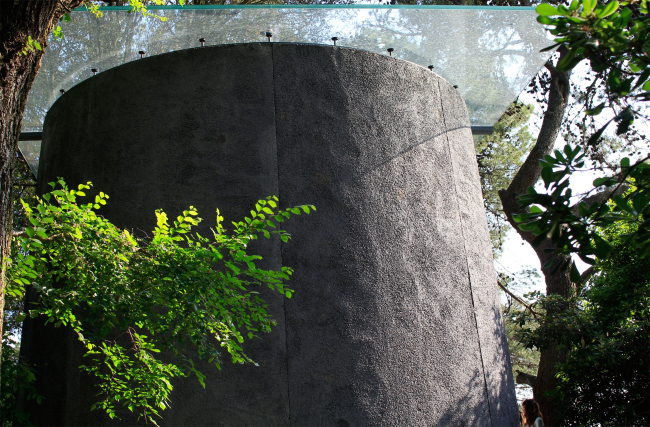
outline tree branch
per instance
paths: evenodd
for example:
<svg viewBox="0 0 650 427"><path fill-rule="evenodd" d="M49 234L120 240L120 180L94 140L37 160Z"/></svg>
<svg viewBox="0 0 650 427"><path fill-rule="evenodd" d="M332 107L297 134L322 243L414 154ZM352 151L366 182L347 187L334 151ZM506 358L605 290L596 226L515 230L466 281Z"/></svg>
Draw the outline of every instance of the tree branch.
<svg viewBox="0 0 650 427"><path fill-rule="evenodd" d="M624 194L623 193L630 187L626 184L616 186L616 188L608 187L601 191L593 195L588 197L581 201L581 203L584 202L588 209L596 203L601 205L611 199L615 196ZM578 207L577 203L571 210L574 215L581 216Z"/></svg>
<svg viewBox="0 0 650 427"><path fill-rule="evenodd" d="M514 215L524 213L517 202L517 196L526 193L528 187L534 186L541 176L542 167L539 162L544 156L551 153L553 149L562 125L570 94L570 77L571 71L557 71L551 63L547 65L552 68L548 98L548 105L538 137L534 147L508 187L498 192L503 207L503 211L509 222L523 239L531 244L537 237L530 231L522 231L514 220ZM547 294L556 293L567 297L573 292L574 288L568 277L568 274L561 273L551 274L553 267L542 268L547 286ZM533 247L543 267L552 259L555 266L567 263L568 257L554 253L554 247L551 241L547 239L537 246ZM560 49L560 60L565 57L567 53L566 49Z"/></svg>
<svg viewBox="0 0 650 427"><path fill-rule="evenodd" d="M498 286L514 299L527 309L533 316L537 321L539 313L535 312L532 307L520 298L511 292L507 288L507 287L502 284L498 279L497 282Z"/></svg>
<svg viewBox="0 0 650 427"><path fill-rule="evenodd" d="M524 384L528 385L534 388L537 380L536 376L525 373L518 370L514 371L517 373L515 380L517 384Z"/></svg>
<svg viewBox="0 0 650 427"><path fill-rule="evenodd" d="M571 71L553 71L550 86L548 107L544 116L543 122L535 145L528 156L526 160L513 179L507 190L511 197L515 197L520 194L524 194L528 188L536 183L541 175L542 168L538 161L551 152L554 146L560 131L562 122L569 98L570 94L570 77ZM566 49L561 50L560 61L566 54Z"/></svg>
<svg viewBox="0 0 650 427"><path fill-rule="evenodd" d="M57 239L63 237L63 233L61 233L57 234L51 235L46 238L43 238L35 234L30 238L34 239L38 240L42 242L49 242ZM12 234L13 237L25 237L29 238L31 237L26 233L25 229L20 231L13 231Z"/></svg>
<svg viewBox="0 0 650 427"><path fill-rule="evenodd" d="M544 66L551 74L552 75L558 71L552 63L550 59L544 64Z"/></svg>
<svg viewBox="0 0 650 427"><path fill-rule="evenodd" d="M70 8L65 5L61 0L59 0L59 4L66 10L66 12L70 13L72 12Z"/></svg>

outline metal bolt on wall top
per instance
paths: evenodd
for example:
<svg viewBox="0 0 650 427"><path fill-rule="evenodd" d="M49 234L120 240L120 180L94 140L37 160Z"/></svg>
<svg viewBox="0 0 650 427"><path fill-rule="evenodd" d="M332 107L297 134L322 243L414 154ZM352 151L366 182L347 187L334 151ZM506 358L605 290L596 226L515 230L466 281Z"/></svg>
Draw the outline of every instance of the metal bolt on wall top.
<svg viewBox="0 0 650 427"><path fill-rule="evenodd" d="M333 37L330 39L334 42L333 43L335 47L337 45L338 37Z"/></svg>
<svg viewBox="0 0 650 427"><path fill-rule="evenodd" d="M392 52L395 50L392 48L388 48L387 51L389 54L389 56L392 56Z"/></svg>
<svg viewBox="0 0 650 427"><path fill-rule="evenodd" d="M272 34L272 33L267 31L265 34L265 35L268 39L268 42L271 42Z"/></svg>
<svg viewBox="0 0 650 427"><path fill-rule="evenodd" d="M139 54L141 59L143 59L143 58L145 54L145 52L141 50L137 53Z"/></svg>
<svg viewBox="0 0 650 427"><path fill-rule="evenodd" d="M204 38L200 38L199 41L201 43L201 47L204 47L205 45L206 39Z"/></svg>

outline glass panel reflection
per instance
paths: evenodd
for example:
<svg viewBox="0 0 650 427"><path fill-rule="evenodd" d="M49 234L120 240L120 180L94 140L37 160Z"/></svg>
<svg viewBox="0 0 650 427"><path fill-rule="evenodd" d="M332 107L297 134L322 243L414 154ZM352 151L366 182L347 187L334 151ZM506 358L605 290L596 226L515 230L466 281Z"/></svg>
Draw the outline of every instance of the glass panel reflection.
<svg viewBox="0 0 650 427"><path fill-rule="evenodd" d="M39 160L40 156L40 152L41 141L18 141L18 147L23 157L24 157L34 176L37 177Z"/></svg>
<svg viewBox="0 0 650 427"><path fill-rule="evenodd" d="M98 18L86 11L73 11L71 21L60 23L65 34L62 41L51 40L28 101L22 131L40 131L45 114L60 94L60 89L67 89L93 75L92 67L102 71L140 58L139 51L145 51L147 56L199 46L198 38L206 38L206 45L267 41L265 33L272 32L272 42L296 42L332 44L331 37L338 37L337 45L362 49L384 54L389 47L394 49L393 56L425 66L433 65L436 72L458 87L468 106L472 125L489 126L495 123L508 106L525 87L550 55L538 51L550 44L532 8L409 6L260 6L172 7L150 8L156 13L167 18L166 22L127 12L126 8L104 8L104 17Z"/></svg>

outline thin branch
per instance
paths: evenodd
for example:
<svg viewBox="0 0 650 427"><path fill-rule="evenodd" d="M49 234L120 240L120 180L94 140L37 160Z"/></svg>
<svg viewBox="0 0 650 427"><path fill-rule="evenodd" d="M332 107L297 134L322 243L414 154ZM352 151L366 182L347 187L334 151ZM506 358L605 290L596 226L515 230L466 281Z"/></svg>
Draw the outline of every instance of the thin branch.
<svg viewBox="0 0 650 427"><path fill-rule="evenodd" d="M550 59L544 64L544 66L551 74L552 75L557 72L557 70L556 68L552 63Z"/></svg>
<svg viewBox="0 0 650 427"><path fill-rule="evenodd" d="M59 0L59 4L69 13L71 13L72 12L70 8L69 8L60 0Z"/></svg>
<svg viewBox="0 0 650 427"><path fill-rule="evenodd" d="M48 238L43 238L35 234L31 237L27 234L25 230L20 230L22 231L13 231L12 234L13 237L25 237L34 239L38 240L42 242L49 242L55 240L64 236L64 234L62 233L52 235L47 237Z"/></svg>
<svg viewBox="0 0 650 427"><path fill-rule="evenodd" d="M613 188L609 187L597 193L586 198L579 203L575 205L571 210L574 215L579 216L581 215L577 206L581 203L585 203L588 209L596 203L601 205L610 200L615 196L624 194L623 193L630 187L626 184L622 183L623 185L620 184Z"/></svg>
<svg viewBox="0 0 650 427"><path fill-rule="evenodd" d="M538 318L537 316L540 314L533 310L533 309L530 305L525 302L520 298L514 294L505 286L498 280L497 281L498 286L514 299L526 308L532 314L536 321Z"/></svg>

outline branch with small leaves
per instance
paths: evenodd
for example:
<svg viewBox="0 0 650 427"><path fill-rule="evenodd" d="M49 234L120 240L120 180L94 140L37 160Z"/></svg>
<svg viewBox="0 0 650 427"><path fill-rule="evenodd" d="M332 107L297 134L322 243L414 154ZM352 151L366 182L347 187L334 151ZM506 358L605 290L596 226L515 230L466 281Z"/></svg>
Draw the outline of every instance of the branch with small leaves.
<svg viewBox="0 0 650 427"><path fill-rule="evenodd" d="M80 204L77 198L84 197L90 183L71 191L61 179L34 206L23 204L30 226L14 235L12 261L7 272L11 283L6 292L19 297L29 284L39 292L38 303L22 316L43 317L46 323L72 328L85 348L89 363L80 368L97 377L102 399L92 407L103 410L112 418L117 416L116 406L125 407L155 424L155 417L168 406L172 378L193 374L204 387L205 375L195 368L194 354L219 368L226 353L233 363L254 363L241 346L244 341L271 330L275 323L256 289L265 286L290 298L293 292L286 284L293 271L287 267L276 270L262 270L256 264L262 256L248 253L249 243L261 236L269 238L276 233L284 243L292 237L278 225L294 216L315 211L310 204L280 210L275 196L258 201L248 217L234 223L232 232L226 232L219 210L211 239L192 232L201 220L193 206L171 221L163 211L156 211L157 224L151 238L141 239L115 226L95 212L107 202L108 196L101 192L90 203ZM165 364L158 355L161 349L170 350L178 359Z"/></svg>

